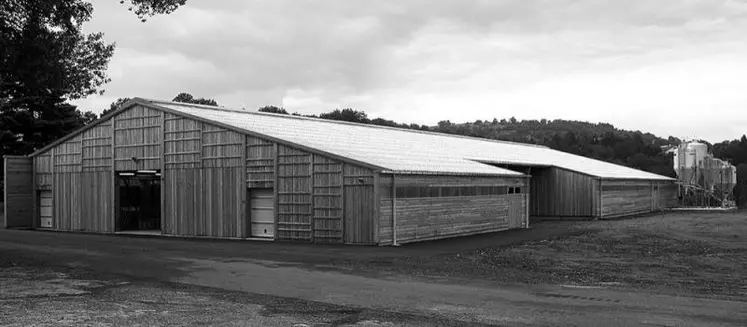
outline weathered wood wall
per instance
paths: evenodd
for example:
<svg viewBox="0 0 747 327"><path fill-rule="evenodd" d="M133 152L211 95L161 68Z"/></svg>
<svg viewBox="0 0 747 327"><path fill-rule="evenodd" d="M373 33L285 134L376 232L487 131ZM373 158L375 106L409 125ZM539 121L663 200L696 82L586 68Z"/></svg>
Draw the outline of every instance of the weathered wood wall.
<svg viewBox="0 0 747 327"><path fill-rule="evenodd" d="M250 136L246 136L246 163L247 183L248 187L255 188L274 188L275 176L276 143L271 142L257 137Z"/></svg>
<svg viewBox="0 0 747 327"><path fill-rule="evenodd" d="M647 180L601 180L601 218L608 218L648 212L653 211L653 193L652 182Z"/></svg>
<svg viewBox="0 0 747 327"><path fill-rule="evenodd" d="M163 233L176 235L239 238L246 238L248 225L246 207L246 198L245 135L216 126L169 114L164 116L164 168L162 172L163 207L162 228Z"/></svg>
<svg viewBox="0 0 747 327"><path fill-rule="evenodd" d="M119 114L114 117L114 167L116 171L139 170L157 170L161 168L163 129L163 114L159 111L141 106L135 106Z"/></svg>
<svg viewBox="0 0 747 327"><path fill-rule="evenodd" d="M376 244L379 237L377 207L374 172L369 169L348 164L343 165L344 205L344 234L345 243L352 244Z"/></svg>
<svg viewBox="0 0 747 327"><path fill-rule="evenodd" d="M53 151L51 150L43 153L33 158L34 162L34 170L36 189L41 190L51 190L53 182Z"/></svg>
<svg viewBox="0 0 747 327"><path fill-rule="evenodd" d="M250 219L246 193L253 188L273 188L275 195L275 239L279 240L328 243L372 243L375 230L370 227L362 228L356 219L365 219L364 215L350 213L351 224L347 224L343 204L343 179L356 180L365 177L366 184L351 184L351 197L360 197L358 186L367 186L372 189L373 172L369 170L361 171L352 164L343 172L343 163L326 157L270 141L260 137L236 133L214 125L167 113L164 117L164 146L163 190L164 204L163 231L167 234L224 237L250 237ZM375 206L372 198L365 201L354 200L351 205L371 203L366 209L372 212L366 223L375 222ZM351 227L346 235L344 226Z"/></svg>
<svg viewBox="0 0 747 327"><path fill-rule="evenodd" d="M108 120L82 133L81 144L81 163L82 171L86 172L103 171L112 171L112 157L113 149L112 124L111 120Z"/></svg>
<svg viewBox="0 0 747 327"><path fill-rule="evenodd" d="M164 169L200 168L202 160L201 158L202 150L202 123L197 121L170 114L166 114L164 118Z"/></svg>
<svg viewBox="0 0 747 327"><path fill-rule="evenodd" d="M80 179L82 171L82 135L78 135L53 148L53 208L53 229L69 231L76 230L81 230L80 225L81 218L80 211L81 207L80 198L81 183Z"/></svg>
<svg viewBox="0 0 747 327"><path fill-rule="evenodd" d="M451 176L409 175L398 175L394 177L395 188L398 196L396 200L396 235L397 243L403 243L498 231L526 226L527 218L527 196L522 193L526 191L526 179L522 177L473 177ZM392 175L381 175L379 185L380 195L379 238L378 243L382 245L392 244L393 234Z"/></svg>
<svg viewBox="0 0 747 327"><path fill-rule="evenodd" d="M70 224L79 227L73 230L78 230L90 232L109 233L114 232L115 225L115 221L112 215L115 209L114 192L114 180L110 171L96 171L94 172L82 172L76 182L79 182L80 189L76 190L74 187L70 187L71 193L79 194L78 201L80 207L78 221ZM69 218L75 221L76 215L70 215ZM59 202L64 200L66 195L61 195ZM75 200L71 199L70 203L75 203ZM78 175L74 173L65 173L72 175ZM68 185L73 186L74 182Z"/></svg>
<svg viewBox="0 0 747 327"><path fill-rule="evenodd" d="M312 175L311 171L312 163L312 155L307 152L279 144L277 154L277 211L276 238L280 240L313 241L312 220Z"/></svg>
<svg viewBox="0 0 747 327"><path fill-rule="evenodd" d="M68 231L82 231L81 206L82 199L80 194L81 190L81 173L77 172L57 172L54 174L53 205L53 229Z"/></svg>
<svg viewBox="0 0 747 327"><path fill-rule="evenodd" d="M548 168L532 168L531 173L531 189L530 216L561 217L593 217L598 214L599 202L598 179L594 177L554 167Z"/></svg>
<svg viewBox="0 0 747 327"><path fill-rule="evenodd" d="M658 209L665 209L672 208L678 206L678 187L676 183L672 181L670 182L658 182Z"/></svg>
<svg viewBox="0 0 747 327"><path fill-rule="evenodd" d="M343 229L344 224L343 219L343 163L318 155L314 155L313 162L313 223L314 241L318 243L340 243L344 242Z"/></svg>
<svg viewBox="0 0 747 327"><path fill-rule="evenodd" d="M5 219L4 228L25 227L32 227L34 222L35 197L33 171L33 160L29 157L22 157L6 156L4 159L4 174L5 178L4 187L4 205Z"/></svg>

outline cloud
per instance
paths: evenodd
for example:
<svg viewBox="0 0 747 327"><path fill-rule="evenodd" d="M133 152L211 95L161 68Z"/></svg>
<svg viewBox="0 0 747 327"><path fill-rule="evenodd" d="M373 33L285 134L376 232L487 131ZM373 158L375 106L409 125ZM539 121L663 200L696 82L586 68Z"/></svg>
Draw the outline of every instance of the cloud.
<svg viewBox="0 0 747 327"><path fill-rule="evenodd" d="M682 0L677 1L475 0L430 1L426 0L384 1L341 0L317 1L191 1L171 15L155 17L144 23L114 1L97 3L94 19L86 28L91 31L104 31L108 40L117 41L118 48L109 70L113 80L104 96L79 101L81 107L100 111L117 97L144 96L169 99L183 90L200 97L213 97L226 106L253 108L268 104L283 105L292 111L315 113L339 107L353 107L389 119L430 124L445 119L460 121L497 117L578 119L609 122L626 128L647 130L661 135L698 133L715 141L740 136L736 122L744 122L746 114L742 113L747 101L738 86L747 84L747 47L741 31L747 30L747 3L740 1Z"/></svg>

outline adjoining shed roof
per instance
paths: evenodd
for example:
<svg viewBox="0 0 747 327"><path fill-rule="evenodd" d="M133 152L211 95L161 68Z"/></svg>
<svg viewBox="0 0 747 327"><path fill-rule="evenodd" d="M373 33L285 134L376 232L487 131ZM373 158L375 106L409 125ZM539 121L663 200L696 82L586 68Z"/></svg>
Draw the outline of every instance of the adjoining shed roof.
<svg viewBox="0 0 747 327"><path fill-rule="evenodd" d="M510 175L520 176L524 174L490 165L497 164L539 166L553 166L603 178L618 179L671 180L671 178L601 161L554 150L542 146L403 129L303 117L238 110L165 101L137 99L144 103L227 125L350 159L384 168L385 172L408 173Z"/></svg>

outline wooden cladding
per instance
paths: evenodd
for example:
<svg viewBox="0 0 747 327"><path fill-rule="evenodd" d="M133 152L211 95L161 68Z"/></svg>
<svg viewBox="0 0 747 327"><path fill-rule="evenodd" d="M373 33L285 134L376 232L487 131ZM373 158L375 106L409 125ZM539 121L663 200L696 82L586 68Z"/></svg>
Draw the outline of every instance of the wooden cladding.
<svg viewBox="0 0 747 327"><path fill-rule="evenodd" d="M202 135L202 166L211 168L228 167L244 167L245 163L244 154L245 148L246 136L237 132L227 130L223 128L207 124L203 124Z"/></svg>
<svg viewBox="0 0 747 327"><path fill-rule="evenodd" d="M375 178L372 170L348 164L344 164L343 167L344 216L345 220L344 233L345 242L351 244L372 244L377 242L378 238L378 218L376 214L377 209L373 207L378 205L375 195Z"/></svg>
<svg viewBox="0 0 747 327"><path fill-rule="evenodd" d="M395 223L397 243L403 243L498 231L526 226L528 194L508 194L509 187L516 191L526 189L526 178L455 176L405 175L394 177L395 189L403 188L436 189L443 187L456 188L467 187L479 189L491 194L480 195L441 197L401 197L392 198L392 175L382 175L379 185L381 198L379 204L379 244L389 244L393 242ZM396 220L393 211L396 210Z"/></svg>
<svg viewBox="0 0 747 327"><path fill-rule="evenodd" d="M50 150L33 158L34 164L35 181L37 189L42 189L51 190L53 182L53 159L52 150Z"/></svg>
<svg viewBox="0 0 747 327"><path fill-rule="evenodd" d="M112 126L111 119L83 132L81 138L81 144L82 154L81 161L82 171L104 171L111 170L113 157L113 149Z"/></svg>
<svg viewBox="0 0 747 327"><path fill-rule="evenodd" d="M413 198L396 200L397 219L396 223L397 235L397 243L401 244L411 242L506 230L512 228L521 228L526 218L526 197L519 194L510 195L492 195L457 198ZM392 198L382 200L381 216L390 218L381 220L381 235L380 244L391 244L392 240L392 205Z"/></svg>
<svg viewBox="0 0 747 327"><path fill-rule="evenodd" d="M54 184L53 229L68 231L107 232L114 232L114 217L112 217L113 200L113 176L107 172L88 172L78 173L68 172L66 173L56 173Z"/></svg>
<svg viewBox="0 0 747 327"><path fill-rule="evenodd" d="M279 144L277 154L277 229L276 238L283 240L312 241L312 178L311 169L313 156L309 153Z"/></svg>
<svg viewBox="0 0 747 327"><path fill-rule="evenodd" d="M601 202L602 206L600 214L601 218L609 218L656 211L675 206L677 199L677 185L672 182L660 181L636 180L602 180L601 191Z"/></svg>
<svg viewBox="0 0 747 327"><path fill-rule="evenodd" d="M276 147L275 143L259 138L251 136L246 136L246 162L247 186L255 188L273 188L275 180L275 169Z"/></svg>
<svg viewBox="0 0 747 327"><path fill-rule="evenodd" d="M531 184L530 215L534 216L577 217L592 217L597 215L599 202L598 179L590 176L553 167L551 168L536 168L531 170Z"/></svg>
<svg viewBox="0 0 747 327"><path fill-rule="evenodd" d="M314 155L313 162L313 232L314 241L320 243L343 243L343 234L343 163L318 155Z"/></svg>
<svg viewBox="0 0 747 327"><path fill-rule="evenodd" d="M59 145L53 149L53 158L54 162L53 164L54 172L78 172L82 171L82 138L80 134Z"/></svg>
<svg viewBox="0 0 747 327"><path fill-rule="evenodd" d="M161 186L164 190L162 230L165 234L178 235L240 238L247 237L246 190L243 180L243 167L231 168L175 169L166 169L163 174L164 181Z"/></svg>
<svg viewBox="0 0 747 327"><path fill-rule="evenodd" d="M660 209L676 207L678 204L678 185L674 183L670 182L661 182L657 184L659 185L657 202Z"/></svg>
<svg viewBox="0 0 747 327"><path fill-rule="evenodd" d="M1 227L32 227L34 219L35 198L33 184L33 163L31 158L25 157L4 157L4 198L5 226Z"/></svg>
<svg viewBox="0 0 747 327"><path fill-rule="evenodd" d="M136 106L121 113L113 118L114 142L114 170L123 171L149 169L161 169L162 145L163 136L164 132L163 127L163 114L159 111L141 106Z"/></svg>
<svg viewBox="0 0 747 327"><path fill-rule="evenodd" d="M175 168L200 168L202 161L202 123L197 121L170 114L166 114L164 118L164 169Z"/></svg>

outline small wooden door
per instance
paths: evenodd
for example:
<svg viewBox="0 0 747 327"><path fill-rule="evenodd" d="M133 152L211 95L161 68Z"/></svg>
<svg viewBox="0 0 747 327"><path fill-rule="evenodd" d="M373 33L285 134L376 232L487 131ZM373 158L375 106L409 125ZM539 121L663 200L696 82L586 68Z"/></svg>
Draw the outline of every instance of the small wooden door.
<svg viewBox="0 0 747 327"><path fill-rule="evenodd" d="M507 195L508 201L508 225L509 229L521 228L524 227L524 218L526 211L522 204L524 196L523 194L511 194Z"/></svg>
<svg viewBox="0 0 747 327"><path fill-rule="evenodd" d="M53 228L53 206L52 191L39 191L39 206L40 228Z"/></svg>
<svg viewBox="0 0 747 327"><path fill-rule="evenodd" d="M251 237L260 237L273 238L275 234L274 194L273 189L249 189L247 193L249 197L250 233Z"/></svg>
<svg viewBox="0 0 747 327"><path fill-rule="evenodd" d="M347 244L370 244L374 243L375 214L374 205L374 188L372 184L370 185L362 184L364 185L344 185L344 224L345 234L344 239Z"/></svg>

